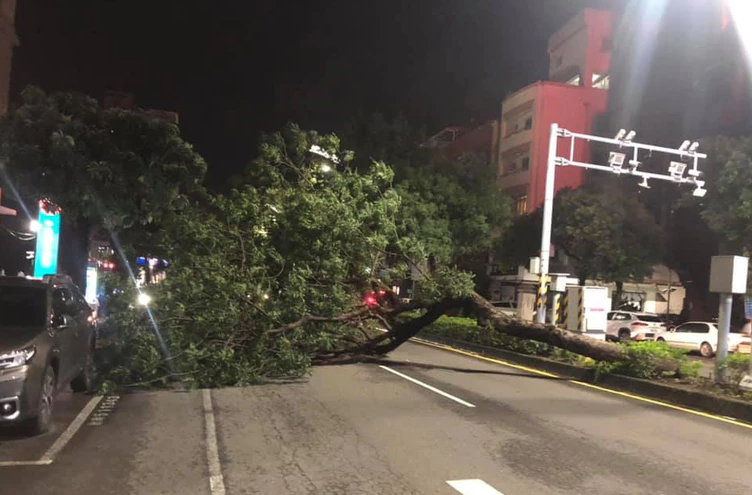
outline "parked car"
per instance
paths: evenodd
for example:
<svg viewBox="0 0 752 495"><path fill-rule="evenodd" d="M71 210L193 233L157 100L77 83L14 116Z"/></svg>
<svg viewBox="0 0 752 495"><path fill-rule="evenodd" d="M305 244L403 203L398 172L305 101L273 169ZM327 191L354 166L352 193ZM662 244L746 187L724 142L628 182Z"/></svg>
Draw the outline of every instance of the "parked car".
<svg viewBox="0 0 752 495"><path fill-rule="evenodd" d="M699 351L703 357L711 357L716 353L718 342L718 328L714 323L708 322L687 322L673 329L662 332L657 335L656 340L660 342L665 342L670 346L685 349L692 351ZM750 337L737 332L729 333L728 347L730 352L737 352L741 343L750 344Z"/></svg>
<svg viewBox="0 0 752 495"><path fill-rule="evenodd" d="M619 341L623 342L634 341L653 341L658 332L665 330L666 326L658 315L646 313L631 312L623 311L613 311L608 313L607 320L606 339L610 341Z"/></svg>
<svg viewBox="0 0 752 495"><path fill-rule="evenodd" d="M82 294L69 277L49 276L42 280L19 277L0 277L0 423L28 425L33 433L44 433L50 426L56 394L69 383L75 392L87 391L91 384L93 369L93 351L95 343L94 322L91 309Z"/></svg>

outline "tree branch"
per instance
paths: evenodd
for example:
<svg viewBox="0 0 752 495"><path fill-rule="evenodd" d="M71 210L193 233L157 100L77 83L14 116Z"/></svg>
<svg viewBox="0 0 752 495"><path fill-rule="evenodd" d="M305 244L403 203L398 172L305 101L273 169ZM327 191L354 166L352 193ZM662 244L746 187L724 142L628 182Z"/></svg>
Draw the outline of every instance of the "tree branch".
<svg viewBox="0 0 752 495"><path fill-rule="evenodd" d="M300 327L308 323L317 322L321 322L325 323L330 322L346 322L367 314L370 310L369 306L364 306L354 311L334 317L305 316L294 322L281 327L269 330L265 333L268 335L276 335L285 333Z"/></svg>

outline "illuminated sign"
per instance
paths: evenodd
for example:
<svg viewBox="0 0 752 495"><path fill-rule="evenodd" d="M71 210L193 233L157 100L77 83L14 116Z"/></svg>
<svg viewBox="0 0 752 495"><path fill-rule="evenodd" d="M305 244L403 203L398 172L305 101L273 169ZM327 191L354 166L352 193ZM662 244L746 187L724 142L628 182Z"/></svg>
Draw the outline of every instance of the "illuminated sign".
<svg viewBox="0 0 752 495"><path fill-rule="evenodd" d="M97 292L98 274L96 265L87 267L86 280L86 290L85 297L87 302L91 304L97 304Z"/></svg>
<svg viewBox="0 0 752 495"><path fill-rule="evenodd" d="M39 229L37 234L36 251L34 267L34 278L42 278L46 275L52 274L56 274L58 263L58 253L60 229L60 215L59 210L54 210L48 207L46 203L40 201L39 224Z"/></svg>

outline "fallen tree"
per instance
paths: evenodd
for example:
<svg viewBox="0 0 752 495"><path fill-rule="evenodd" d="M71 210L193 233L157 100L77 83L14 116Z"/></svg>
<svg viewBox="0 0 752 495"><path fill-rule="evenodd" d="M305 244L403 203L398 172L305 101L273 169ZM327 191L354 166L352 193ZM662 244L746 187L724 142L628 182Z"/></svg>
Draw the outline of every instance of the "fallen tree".
<svg viewBox="0 0 752 495"><path fill-rule="evenodd" d="M137 296L129 278L107 281L108 321L101 334L111 336L108 347L100 352L100 365L114 385L149 383L156 386L177 378L191 386L206 387L249 384L272 377L298 377L307 373L311 366L380 360L445 315L461 307L488 321L489 331L540 342L604 362L625 362L634 357L632 349L597 341L552 327L521 322L499 313L473 289L483 285L472 261L484 260L491 245L478 244L475 239L492 239L503 230L503 212L493 212L498 199L491 193L478 200L476 182L457 179L421 180L426 174L395 184L393 170L377 161L367 170L355 170L342 163L337 167L322 167L307 151L315 144L337 156L338 140L290 126L264 139L257 159L249 166L242 185L225 195L209 195L184 207L181 215L170 217L155 239L157 251L170 261L169 274L161 285L144 288L152 298L147 312L133 303ZM411 304L405 304L389 289L414 269L424 271ZM661 360L654 367L675 374L680 364ZM420 311L409 318L400 316L412 311Z"/></svg>
<svg viewBox="0 0 752 495"><path fill-rule="evenodd" d="M475 314L487 320L489 329L514 337L545 343L598 361L609 362L624 361L631 358L625 346L598 340L553 326L524 321L510 317L498 311L484 298L474 291L468 299L447 299L425 307L425 313L417 318L390 325L386 332L353 346L342 348L332 352L317 353L313 363L321 365L372 361L378 357L384 356L402 345L451 309L470 306ZM661 373L680 374L679 362L672 359L652 359L651 364ZM378 320L396 321L396 316L407 310L399 305L388 310L380 306L370 309Z"/></svg>

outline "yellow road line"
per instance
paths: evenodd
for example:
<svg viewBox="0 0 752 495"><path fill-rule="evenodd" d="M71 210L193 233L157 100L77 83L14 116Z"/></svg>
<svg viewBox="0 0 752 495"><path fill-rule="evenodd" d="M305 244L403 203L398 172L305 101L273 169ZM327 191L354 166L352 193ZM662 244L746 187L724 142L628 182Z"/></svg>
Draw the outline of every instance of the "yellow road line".
<svg viewBox="0 0 752 495"><path fill-rule="evenodd" d="M713 414L703 412L629 393L606 388L577 380L565 379L569 383L619 396L628 398L655 405L690 414L701 417L718 421L752 430L752 424L745 423L737 420ZM442 344L438 344L420 339L410 339L416 343L452 352L473 358L497 364L543 376L554 378L562 378L561 376L532 368L511 363L502 360L491 358Z"/></svg>

